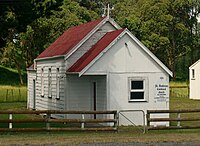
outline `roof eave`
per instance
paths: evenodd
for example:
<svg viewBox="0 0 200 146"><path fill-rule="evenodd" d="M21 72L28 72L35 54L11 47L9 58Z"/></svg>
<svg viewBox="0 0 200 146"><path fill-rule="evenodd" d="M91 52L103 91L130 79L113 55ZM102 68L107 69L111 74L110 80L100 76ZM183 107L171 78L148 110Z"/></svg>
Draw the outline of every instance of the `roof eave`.
<svg viewBox="0 0 200 146"><path fill-rule="evenodd" d="M63 55L60 55L56 56L48 57L36 58L35 61L47 60L52 59L63 58L65 56Z"/></svg>

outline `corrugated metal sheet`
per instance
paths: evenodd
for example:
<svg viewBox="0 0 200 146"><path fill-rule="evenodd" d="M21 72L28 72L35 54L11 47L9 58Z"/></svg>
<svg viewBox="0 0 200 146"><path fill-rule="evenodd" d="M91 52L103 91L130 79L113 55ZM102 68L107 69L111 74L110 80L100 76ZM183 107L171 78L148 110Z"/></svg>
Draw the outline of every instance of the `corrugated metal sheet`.
<svg viewBox="0 0 200 146"><path fill-rule="evenodd" d="M89 33L106 17L105 17L98 19L99 20L89 22L75 27L70 28L66 31L53 43L36 58L39 58L51 57L55 56L64 55L66 54L75 46Z"/></svg>
<svg viewBox="0 0 200 146"><path fill-rule="evenodd" d="M83 69L96 57L109 45L112 41L124 31L124 29L119 29L121 30L117 30L115 31L109 32L100 40L87 52L72 66L66 71L68 72L79 72L83 70L81 69Z"/></svg>

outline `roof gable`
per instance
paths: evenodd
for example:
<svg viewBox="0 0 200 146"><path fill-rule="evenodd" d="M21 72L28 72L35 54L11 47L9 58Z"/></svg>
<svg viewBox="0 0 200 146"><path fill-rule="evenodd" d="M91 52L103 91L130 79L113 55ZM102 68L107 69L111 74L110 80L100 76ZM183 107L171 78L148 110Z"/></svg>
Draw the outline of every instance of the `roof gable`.
<svg viewBox="0 0 200 146"><path fill-rule="evenodd" d="M168 73L172 78L173 74L168 68L168 67L165 66L152 52L141 42L128 30L127 29L127 34L142 48L144 52L146 52L159 66L167 73Z"/></svg>
<svg viewBox="0 0 200 146"><path fill-rule="evenodd" d="M108 46L115 40L121 38L124 34L128 34L137 45L149 56L167 73L171 76L173 76L172 72L157 58L154 54L139 41L131 32L126 29L123 31L125 29L121 29L121 30L114 31L106 34L100 41L85 54L71 67L66 71L71 72L76 72L80 74L78 75L82 75L87 69L91 67L94 62L99 59L98 54L100 57L100 53L105 52L111 47ZM106 39L109 39L113 34L114 38L110 39L110 41L106 41ZM110 47L106 49L105 48L107 47ZM116 43L117 41L113 42Z"/></svg>
<svg viewBox="0 0 200 146"><path fill-rule="evenodd" d="M70 28L67 30L53 43L36 58L43 58L57 56L64 55L66 54L78 44L85 36L89 33L100 23L105 19L107 18L105 17L104 17L97 20L93 21L77 26Z"/></svg>
<svg viewBox="0 0 200 146"><path fill-rule="evenodd" d="M103 50L113 41L126 29L119 29L121 30L117 30L115 31L109 32L101 39L87 52L73 65L66 71L68 72L80 72L90 63L101 53L102 53Z"/></svg>

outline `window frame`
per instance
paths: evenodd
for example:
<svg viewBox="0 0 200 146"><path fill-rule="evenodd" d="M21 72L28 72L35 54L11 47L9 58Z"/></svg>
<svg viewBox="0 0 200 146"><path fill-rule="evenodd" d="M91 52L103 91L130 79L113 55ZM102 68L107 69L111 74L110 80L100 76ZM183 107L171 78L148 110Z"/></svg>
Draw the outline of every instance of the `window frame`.
<svg viewBox="0 0 200 146"><path fill-rule="evenodd" d="M56 68L56 99L59 100L60 98L60 69L58 68Z"/></svg>
<svg viewBox="0 0 200 146"><path fill-rule="evenodd" d="M44 97L44 68L41 68L41 97Z"/></svg>
<svg viewBox="0 0 200 146"><path fill-rule="evenodd" d="M52 98L52 70L50 67L48 70L48 98Z"/></svg>
<svg viewBox="0 0 200 146"><path fill-rule="evenodd" d="M195 80L195 69L193 69L191 70L192 78L190 79Z"/></svg>
<svg viewBox="0 0 200 146"><path fill-rule="evenodd" d="M128 88L129 86L128 95L128 101L131 102L147 102L148 100L148 78L146 77L129 77L128 80ZM132 82L135 81L143 81L143 89L132 89ZM131 99L131 93L134 92L143 92L144 94L144 95L143 99Z"/></svg>

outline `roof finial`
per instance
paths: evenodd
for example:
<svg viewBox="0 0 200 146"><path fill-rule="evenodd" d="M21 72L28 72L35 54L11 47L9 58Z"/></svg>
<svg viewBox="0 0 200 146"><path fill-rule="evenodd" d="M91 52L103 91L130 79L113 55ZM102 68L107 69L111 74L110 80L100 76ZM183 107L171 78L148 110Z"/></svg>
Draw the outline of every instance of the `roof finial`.
<svg viewBox="0 0 200 146"><path fill-rule="evenodd" d="M104 6L103 11L104 11L102 17L106 16L106 10L107 12L107 16L109 19L110 15L110 11L114 9L114 7L110 8L110 7L109 3L106 8L106 6Z"/></svg>

